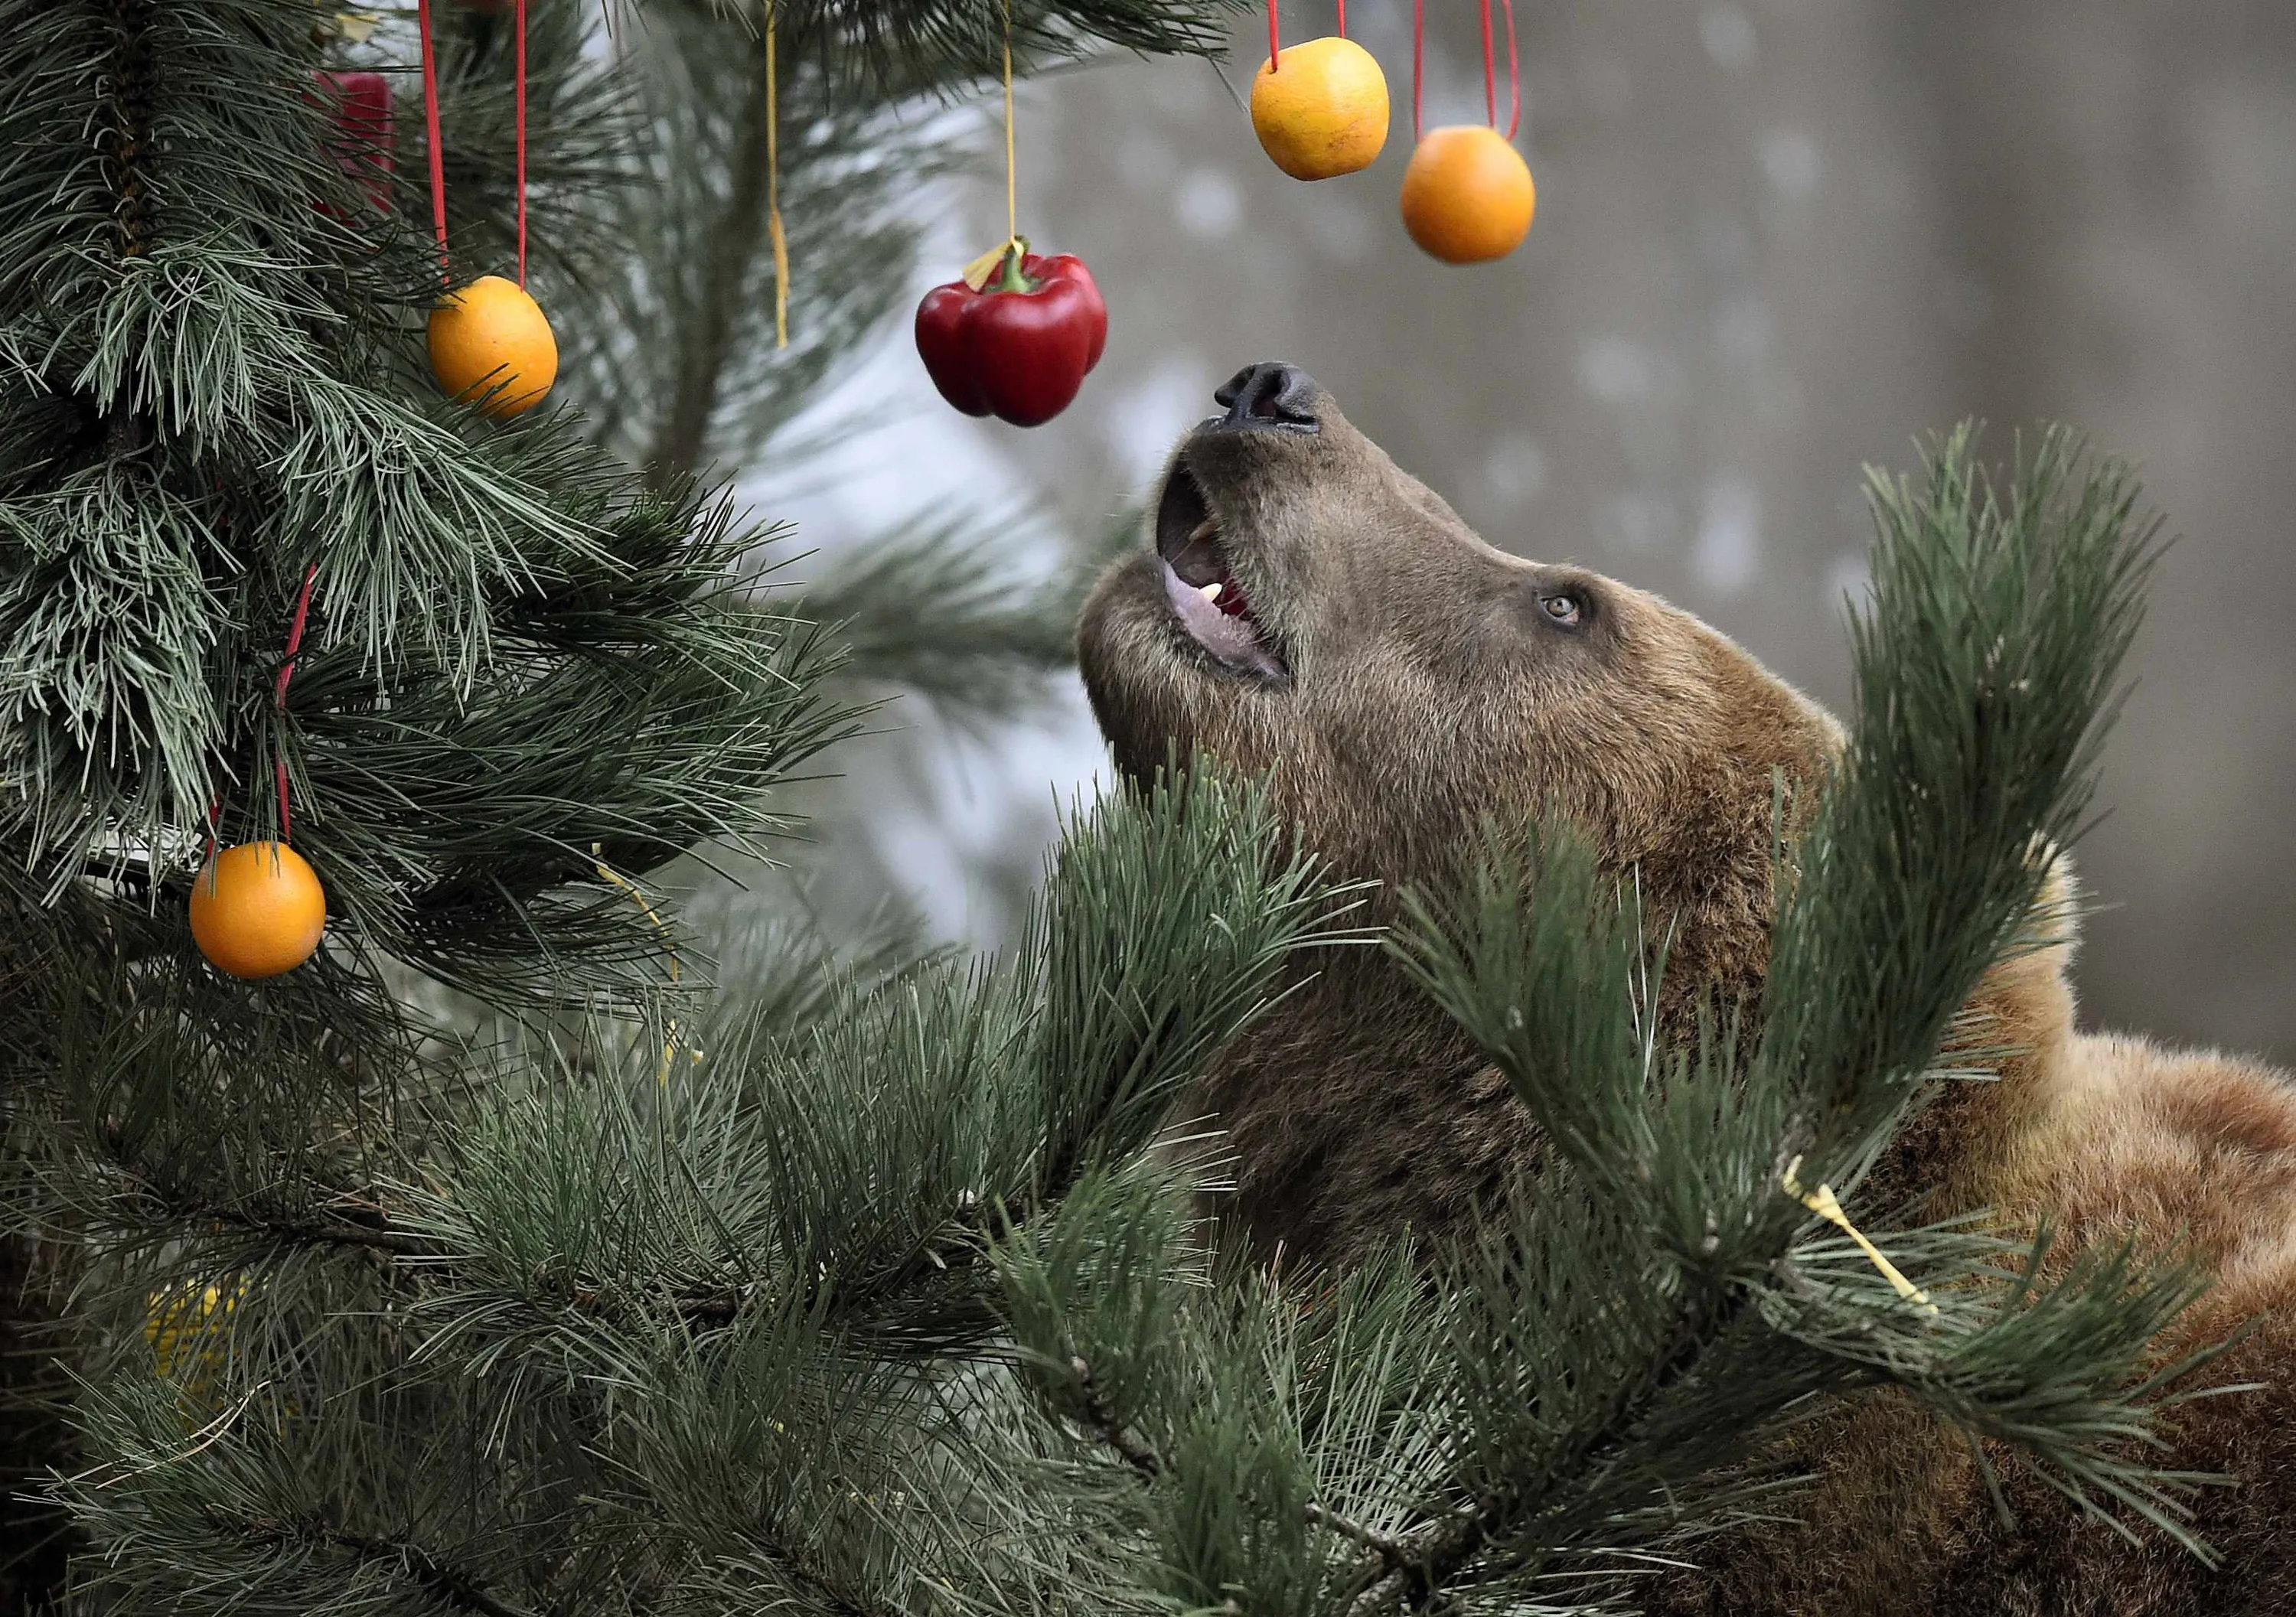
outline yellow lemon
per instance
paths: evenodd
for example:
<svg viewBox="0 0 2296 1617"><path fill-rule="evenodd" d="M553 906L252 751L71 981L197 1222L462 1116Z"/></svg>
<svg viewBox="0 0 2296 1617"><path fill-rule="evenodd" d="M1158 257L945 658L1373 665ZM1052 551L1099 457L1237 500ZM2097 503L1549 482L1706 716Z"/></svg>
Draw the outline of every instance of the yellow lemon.
<svg viewBox="0 0 2296 1617"><path fill-rule="evenodd" d="M554 383L558 362L557 348L548 322L536 301L521 287L501 276L485 275L452 294L430 313L427 344L433 371L442 389L454 398L473 398L485 414L496 416L515 415L541 402Z"/></svg>
<svg viewBox="0 0 2296 1617"><path fill-rule="evenodd" d="M1441 127L1426 132L1414 152L1403 180L1400 201L1403 221L1414 242L1432 257L1453 265L1480 262L1505 257L1521 242L1529 229L1536 207L1536 190L1525 160L1496 130L1480 125Z"/></svg>
<svg viewBox="0 0 2296 1617"><path fill-rule="evenodd" d="M1389 99L1382 71L1370 53L1349 39L1326 36L1283 49L1272 62L1262 63L1251 87L1250 115L1261 145L1278 168L1296 179L1316 180L1358 171L1373 162L1382 149L1389 124Z"/></svg>

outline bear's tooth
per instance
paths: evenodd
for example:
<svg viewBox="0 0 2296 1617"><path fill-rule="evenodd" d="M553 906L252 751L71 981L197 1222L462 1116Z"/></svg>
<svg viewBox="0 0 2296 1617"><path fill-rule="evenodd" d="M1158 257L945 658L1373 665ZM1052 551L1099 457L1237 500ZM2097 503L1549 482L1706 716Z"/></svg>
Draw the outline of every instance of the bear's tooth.
<svg viewBox="0 0 2296 1617"><path fill-rule="evenodd" d="M1216 581L1198 587L1201 594L1207 602L1218 602L1223 588L1222 583Z"/></svg>

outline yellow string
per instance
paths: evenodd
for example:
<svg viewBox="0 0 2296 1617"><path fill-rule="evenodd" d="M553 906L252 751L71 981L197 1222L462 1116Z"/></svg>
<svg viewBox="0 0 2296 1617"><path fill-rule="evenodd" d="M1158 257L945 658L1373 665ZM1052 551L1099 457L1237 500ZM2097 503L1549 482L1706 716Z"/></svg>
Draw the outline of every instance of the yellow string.
<svg viewBox="0 0 2296 1617"><path fill-rule="evenodd" d="M1845 1232L1878 1271L1888 1280L1901 1297L1918 1305L1930 1317L1939 1317L1939 1311L1923 1290L1915 1285L1848 1219L1831 1186L1822 1184L1806 1194L1795 1177L1802 1159L1798 1155L1788 1166L1781 1178L1784 1190L1812 1211Z"/></svg>
<svg viewBox="0 0 2296 1617"><path fill-rule="evenodd" d="M787 298L789 262L782 217L778 205L778 153L777 79L775 53L775 0L767 0L766 63L767 83L768 228L775 278L775 316L777 349L788 347Z"/></svg>
<svg viewBox="0 0 2296 1617"><path fill-rule="evenodd" d="M603 881L628 893L644 914L668 940L668 928L642 891L603 862L600 845L594 843L592 850L596 871ZM665 1086L679 1038L679 1026L674 1015L667 1023L665 1042L658 1073L658 1084ZM670 962L669 977L674 985L679 981L680 965L676 951L665 946ZM697 1048L690 1052L692 1059L699 1063L702 1053Z"/></svg>
<svg viewBox="0 0 2296 1617"><path fill-rule="evenodd" d="M1012 59L1012 28L1011 0L1004 0L1003 76L1005 152L1007 167L1008 241L1017 240L1017 196L1014 126L1014 99Z"/></svg>

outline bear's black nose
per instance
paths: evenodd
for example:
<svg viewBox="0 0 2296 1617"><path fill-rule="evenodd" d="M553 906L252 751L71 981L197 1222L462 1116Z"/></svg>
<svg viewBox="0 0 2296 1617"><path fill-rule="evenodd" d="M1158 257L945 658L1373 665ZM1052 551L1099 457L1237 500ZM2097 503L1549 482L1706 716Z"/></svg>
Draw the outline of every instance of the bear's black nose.
<svg viewBox="0 0 2296 1617"><path fill-rule="evenodd" d="M1311 376L1298 367L1283 362L1264 362L1245 367L1215 392L1215 401L1227 409L1217 424L1223 428L1276 428L1311 433L1319 430L1317 418L1309 406L1317 388Z"/></svg>

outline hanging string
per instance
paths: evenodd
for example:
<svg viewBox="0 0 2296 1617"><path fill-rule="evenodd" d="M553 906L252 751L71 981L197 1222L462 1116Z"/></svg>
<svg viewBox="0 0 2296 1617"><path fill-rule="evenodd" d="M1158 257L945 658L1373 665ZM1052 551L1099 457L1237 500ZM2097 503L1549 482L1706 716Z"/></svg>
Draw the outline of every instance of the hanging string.
<svg viewBox="0 0 2296 1617"><path fill-rule="evenodd" d="M1911 1281L1848 1218L1831 1186L1822 1183L1812 1191L1806 1191L1796 1177L1803 1159L1797 1154L1782 1175L1782 1188L1807 1209L1842 1230L1902 1299L1913 1303L1931 1318L1939 1317L1940 1311L1924 1291Z"/></svg>
<svg viewBox="0 0 2296 1617"><path fill-rule="evenodd" d="M1511 114L1505 137L1511 144L1515 138L1519 128L1521 112L1521 101L1516 32L1511 0L1503 0L1508 56L1511 104Z"/></svg>
<svg viewBox="0 0 2296 1617"><path fill-rule="evenodd" d="M1280 69L1280 42L1277 0L1267 0L1267 11L1270 47L1268 67L1271 74Z"/></svg>
<svg viewBox="0 0 2296 1617"><path fill-rule="evenodd" d="M1414 0L1412 114L1414 144L1421 135L1423 84L1424 27L1424 0ZM1521 107L1518 52L1512 0L1501 0L1505 12L1512 111L1505 137L1513 142L1519 128ZM1480 0L1480 21L1486 87L1487 121L1496 129L1496 59L1489 0ZM1344 37L1344 0L1341 0L1341 32Z"/></svg>
<svg viewBox="0 0 2296 1617"><path fill-rule="evenodd" d="M1487 104L1487 121L1493 128L1496 127L1494 46L1490 0L1480 0L1480 17Z"/></svg>
<svg viewBox="0 0 2296 1617"><path fill-rule="evenodd" d="M774 0L767 0L766 42L767 178L767 225L775 280L775 304L776 349L788 348L787 319L789 262L784 230L778 201L778 122L776 38L776 6Z"/></svg>
<svg viewBox="0 0 2296 1617"><path fill-rule="evenodd" d="M447 251L447 221L445 194L439 108L430 14L430 0L418 0L417 15L425 108L430 176L436 234L439 247L442 282L449 280Z"/></svg>
<svg viewBox="0 0 2296 1617"><path fill-rule="evenodd" d="M522 290L527 281L528 205L527 193L527 0L514 0L514 120L515 126L518 283Z"/></svg>
<svg viewBox="0 0 2296 1617"><path fill-rule="evenodd" d="M1014 128L1014 95L1012 50L1012 0L1003 0L1003 82L1005 150L1007 174L1008 242L1018 241L1017 209L1016 150ZM1275 1L1271 0L1271 19Z"/></svg>
<svg viewBox="0 0 2296 1617"><path fill-rule="evenodd" d="M1342 38L1347 37L1347 15L1346 0L1337 0L1337 35Z"/></svg>
<svg viewBox="0 0 2296 1617"><path fill-rule="evenodd" d="M1423 69L1424 0L1414 0L1412 104L1413 133L1414 144L1419 140L1421 134Z"/></svg>
<svg viewBox="0 0 2296 1617"><path fill-rule="evenodd" d="M674 986L680 981L680 964L668 926L638 885L618 873L603 860L602 844L593 843L591 850L595 870L603 881L627 893L661 935L669 964L668 978ZM658 1086L666 1086L681 1036L678 1020L673 1015L667 1020L664 1043L657 1076ZM703 1058L701 1049L689 1046L689 1057L697 1063Z"/></svg>
<svg viewBox="0 0 2296 1617"><path fill-rule="evenodd" d="M308 565L299 591L286 644L284 660L275 682L275 714L284 718L286 696L307 624L309 604L319 564L315 562ZM274 757L281 843L292 841L288 769L283 750Z"/></svg>
<svg viewBox="0 0 2296 1617"><path fill-rule="evenodd" d="M985 290L1005 263L1025 251L1026 244L1017 233L1017 171L1014 85L1013 65L1011 0L1004 0L1003 82L1007 235L1004 241L966 265L961 278L976 292Z"/></svg>

